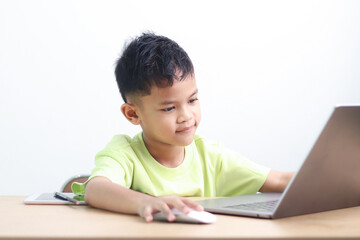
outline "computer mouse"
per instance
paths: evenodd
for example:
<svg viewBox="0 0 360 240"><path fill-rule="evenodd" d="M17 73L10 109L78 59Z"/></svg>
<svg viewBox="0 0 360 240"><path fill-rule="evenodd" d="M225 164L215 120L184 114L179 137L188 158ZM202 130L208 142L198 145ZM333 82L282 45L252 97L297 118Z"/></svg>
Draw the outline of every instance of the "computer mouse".
<svg viewBox="0 0 360 240"><path fill-rule="evenodd" d="M208 212L204 211L200 211L192 210L187 214L186 214L175 208L174 208L170 210L172 211L172 212L175 216L176 217L174 222L191 223L202 223L207 224L212 223L216 221L216 216ZM158 212L153 215L154 220L157 221L168 221L167 217L161 212Z"/></svg>

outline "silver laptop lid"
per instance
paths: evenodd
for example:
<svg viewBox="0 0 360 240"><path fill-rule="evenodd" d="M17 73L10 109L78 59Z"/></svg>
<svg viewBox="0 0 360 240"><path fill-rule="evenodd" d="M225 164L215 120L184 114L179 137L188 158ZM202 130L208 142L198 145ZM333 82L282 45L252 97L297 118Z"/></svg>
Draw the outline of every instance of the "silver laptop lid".
<svg viewBox="0 0 360 240"><path fill-rule="evenodd" d="M274 218L284 217L343 208L356 206L360 205L360 179L359 175L360 169L360 106L338 106L333 112L309 154L283 195L279 205L274 214Z"/></svg>
<svg viewBox="0 0 360 240"><path fill-rule="evenodd" d="M357 176L360 169L360 106L340 106L335 108L328 121L304 162L286 189L283 194L267 193L206 200L198 201L210 212L266 218L279 218L350 207L360 205L360 177ZM280 199L277 206L273 212L261 212L249 209L245 210L236 207L236 206L253 202L261 202L268 198L275 199Z"/></svg>

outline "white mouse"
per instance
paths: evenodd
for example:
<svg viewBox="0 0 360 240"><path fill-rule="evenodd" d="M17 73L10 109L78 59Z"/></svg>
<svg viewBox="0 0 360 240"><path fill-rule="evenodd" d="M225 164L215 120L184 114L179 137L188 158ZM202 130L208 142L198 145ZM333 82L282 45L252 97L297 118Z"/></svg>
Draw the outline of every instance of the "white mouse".
<svg viewBox="0 0 360 240"><path fill-rule="evenodd" d="M212 223L216 221L216 216L208 212L204 211L199 211L191 210L188 214L184 214L184 213L175 208L171 209L172 212L175 216L176 217L174 222L193 223ZM158 212L153 215L154 220L159 221L168 221L167 217L161 212Z"/></svg>

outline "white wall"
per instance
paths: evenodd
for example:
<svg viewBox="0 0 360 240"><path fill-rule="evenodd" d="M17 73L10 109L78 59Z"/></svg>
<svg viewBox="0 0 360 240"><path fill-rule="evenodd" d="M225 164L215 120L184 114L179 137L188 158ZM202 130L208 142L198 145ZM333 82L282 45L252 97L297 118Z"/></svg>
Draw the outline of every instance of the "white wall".
<svg viewBox="0 0 360 240"><path fill-rule="evenodd" d="M296 170L307 154L335 105L343 103L360 104L360 1L178 1L39 1L0 0L0 195L27 195L32 193L57 190L68 177L80 173L89 173L93 166L94 155L117 133L132 135L141 130L131 125L121 115L119 108L122 103L113 75L114 63L122 49L124 41L148 29L174 39L188 52L195 65L203 113L203 118L198 133L213 139L217 139L256 162L281 170Z"/></svg>

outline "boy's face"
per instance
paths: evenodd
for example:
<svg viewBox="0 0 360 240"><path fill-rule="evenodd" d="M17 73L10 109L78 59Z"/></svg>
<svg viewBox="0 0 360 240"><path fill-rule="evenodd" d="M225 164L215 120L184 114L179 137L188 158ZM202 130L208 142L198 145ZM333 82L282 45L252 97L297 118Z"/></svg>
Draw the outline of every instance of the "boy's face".
<svg viewBox="0 0 360 240"><path fill-rule="evenodd" d="M144 141L148 144L162 144L178 146L188 146L193 140L195 132L200 122L201 116L200 106L198 98L198 91L194 75L190 75L181 81L175 80L172 86L161 88L154 86L150 89L152 94L140 97L141 103L136 112L140 120L140 124L143 130Z"/></svg>

